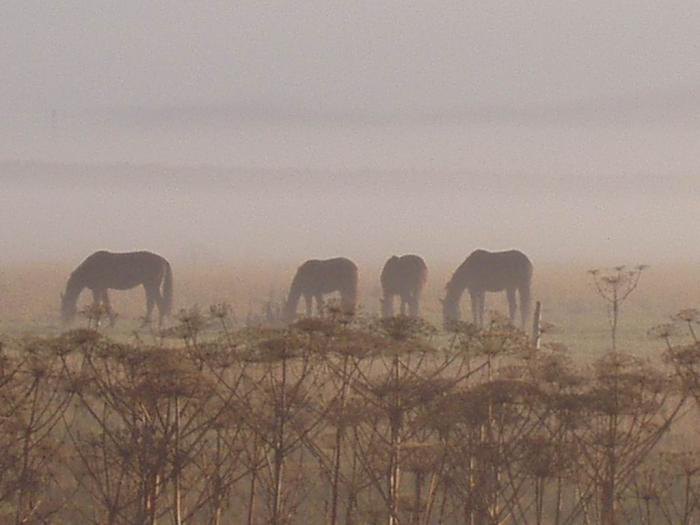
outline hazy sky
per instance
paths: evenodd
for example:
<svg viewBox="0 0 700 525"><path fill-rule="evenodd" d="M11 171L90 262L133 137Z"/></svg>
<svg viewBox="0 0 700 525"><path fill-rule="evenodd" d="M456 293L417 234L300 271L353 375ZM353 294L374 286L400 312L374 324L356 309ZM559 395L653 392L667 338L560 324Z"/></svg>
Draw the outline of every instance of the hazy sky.
<svg viewBox="0 0 700 525"><path fill-rule="evenodd" d="M115 187L96 200L71 187L30 189L24 182L0 195L4 225L0 240L12 246L27 246L20 234L63 225L77 253L93 247L156 245L172 250L185 225L195 226L186 233L209 246L225 232L210 233L214 224L245 225L250 235L238 231L234 237L260 257L271 251L261 245L281 239L310 255L348 250L431 249L455 257L479 245L495 249L517 246L542 258L648 259L663 251L686 258L700 256L696 211L700 140L700 3L688 0L654 1L561 0L465 2L312 1L298 2L36 2L24 0L0 3L0 159L90 164L97 178L104 163L130 163L133 173L148 177L141 164L228 167L233 186L191 196L170 182L149 190L174 226L161 237L145 213L128 208L134 186ZM271 170L260 187L237 192L235 178L247 170ZM293 178L315 172L308 187L276 186L276 178ZM30 253L45 258L57 237L34 239ZM379 181L359 188L351 183L360 175ZM330 181L326 192L314 187L319 180ZM17 220L29 207L37 214ZM320 227L314 209L327 217Z"/></svg>
<svg viewBox="0 0 700 525"><path fill-rule="evenodd" d="M156 112L170 109L227 107L244 119L282 120L286 118L342 120L451 121L511 121L610 120L609 110L629 118L635 109L697 111L696 97L700 81L698 58L700 4L690 1L589 1L483 2L330 1L280 2L128 2L80 1L47 3L23 1L1 3L2 31L0 53L3 69L2 108L7 113L36 111L144 108Z"/></svg>

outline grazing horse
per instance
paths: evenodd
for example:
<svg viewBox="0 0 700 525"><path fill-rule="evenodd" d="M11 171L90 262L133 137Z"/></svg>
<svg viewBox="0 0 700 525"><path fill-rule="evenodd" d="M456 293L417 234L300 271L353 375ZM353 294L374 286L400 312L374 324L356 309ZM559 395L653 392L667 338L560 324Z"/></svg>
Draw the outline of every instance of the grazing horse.
<svg viewBox="0 0 700 525"><path fill-rule="evenodd" d="M514 322L516 311L516 289L519 295L522 327L525 328L530 309L530 290L533 267L527 256L516 250L497 252L490 252L483 250L476 250L470 254L454 273L446 287L446 297L442 301L444 322L461 319L459 303L464 290L468 289L471 299L473 321L477 326L482 327L485 307L485 292L497 292L505 290L507 294L510 320Z"/></svg>
<svg viewBox="0 0 700 525"><path fill-rule="evenodd" d="M357 298L358 278L357 266L348 259L340 257L324 260L308 260L299 267L292 281L284 310L286 320L291 320L295 318L297 305L301 296L305 299L307 316L312 316L313 300L316 299L317 312L319 316L323 314L323 295L328 293L339 292L341 297L341 308L344 313L353 314L355 310Z"/></svg>
<svg viewBox="0 0 700 525"><path fill-rule="evenodd" d="M427 279L427 267L423 259L416 255L404 255L400 257L393 256L387 260L383 268L380 279L383 295L380 301L383 317L393 317L394 296L398 295L400 299L400 309L401 315L406 315L406 308L408 308L408 314L413 317L419 317L419 303L421 294Z"/></svg>
<svg viewBox="0 0 700 525"><path fill-rule="evenodd" d="M153 253L144 251L123 253L113 253L106 251L98 251L89 256L73 271L68 279L65 292L62 296L61 312L63 321L68 323L76 315L78 297L84 288L91 289L95 306L102 302L110 318L110 324L114 324L116 316L112 311L108 295L108 289L127 290L143 284L146 295L147 310L145 321L150 322L154 305L158 306L160 323L172 311L173 283L171 267L166 259Z"/></svg>

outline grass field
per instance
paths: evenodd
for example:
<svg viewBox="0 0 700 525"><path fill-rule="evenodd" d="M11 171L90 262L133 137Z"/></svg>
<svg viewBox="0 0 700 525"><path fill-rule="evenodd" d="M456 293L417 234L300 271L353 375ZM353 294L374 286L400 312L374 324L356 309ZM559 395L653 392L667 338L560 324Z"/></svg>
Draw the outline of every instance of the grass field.
<svg viewBox="0 0 700 525"><path fill-rule="evenodd" d="M533 297L543 303L543 320L554 327L545 340L560 342L567 346L575 357L586 360L603 354L610 346L606 304L595 292L585 266L549 264L536 268ZM268 301L281 303L295 268L295 264L262 266L229 264L209 265L179 265L175 263L175 311L197 305L206 310L210 304L225 302L232 306L236 318L241 324L249 314L259 315ZM700 305L700 269L678 264L648 268L643 274L638 288L623 305L619 333L622 351L652 357L658 348L658 342L649 340L646 333L651 327L665 322L679 310ZM72 268L65 264L34 263L26 265L7 266L0 270L0 333L12 336L25 334L48 335L62 331L58 316L59 299L66 279ZM119 318L117 325L110 330L110 336L118 338L128 336L139 326L144 310L143 292L140 288L125 292L112 292L111 299ZM431 272L422 307L424 317L438 327L441 323L440 299L443 286L450 274L448 265L437 265ZM380 291L378 277L380 268L360 265L361 311L368 315L377 315ZM508 311L504 294L489 294L486 305L489 310ZM469 300L465 297L462 302L464 316L469 319ZM87 304L91 299L89 292L84 291L79 304Z"/></svg>

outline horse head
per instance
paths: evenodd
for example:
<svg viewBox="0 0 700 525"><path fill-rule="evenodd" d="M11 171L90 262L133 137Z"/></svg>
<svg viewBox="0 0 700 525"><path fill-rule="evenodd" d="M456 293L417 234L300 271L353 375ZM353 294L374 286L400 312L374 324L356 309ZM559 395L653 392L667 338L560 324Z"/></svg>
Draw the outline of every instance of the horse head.
<svg viewBox="0 0 700 525"><path fill-rule="evenodd" d="M447 326L452 322L460 320L461 314L460 309L458 301L448 300L448 298L440 299L442 307L443 317L443 325Z"/></svg>
<svg viewBox="0 0 700 525"><path fill-rule="evenodd" d="M61 319L64 324L66 324L73 320L77 312L76 302L68 299L68 297L63 293L60 294L61 304Z"/></svg>
<svg viewBox="0 0 700 525"><path fill-rule="evenodd" d="M281 310L281 318L283 322L288 323L293 323L296 319L296 313L295 306L288 300L283 303Z"/></svg>
<svg viewBox="0 0 700 525"><path fill-rule="evenodd" d="M380 297L381 317L386 318L393 317L394 313L393 310L393 300L390 298Z"/></svg>

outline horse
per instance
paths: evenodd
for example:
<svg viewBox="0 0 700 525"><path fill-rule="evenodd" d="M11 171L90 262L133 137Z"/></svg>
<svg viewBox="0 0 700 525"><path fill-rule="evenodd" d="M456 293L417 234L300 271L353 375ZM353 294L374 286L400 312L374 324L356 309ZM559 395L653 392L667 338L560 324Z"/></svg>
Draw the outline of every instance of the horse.
<svg viewBox="0 0 700 525"><path fill-rule="evenodd" d="M393 317L394 296L398 295L400 299L400 315L405 315L408 308L408 314L413 317L419 317L419 303L421 294L427 280L428 271L424 260L416 255L404 255L400 257L394 255L387 260L383 268L380 278L382 288L381 309L383 317Z"/></svg>
<svg viewBox="0 0 700 525"><path fill-rule="evenodd" d="M173 280L171 266L166 259L156 254L145 251L114 253L106 251L97 251L86 258L71 274L66 285L65 292L61 296L61 311L63 323L69 323L74 317L77 310L77 301L83 289L88 287L92 292L94 305L103 304L110 319L110 324L114 325L116 317L111 308L107 289L127 290L143 284L145 290L147 307L145 322L150 323L154 305L157 305L159 312L159 323L172 312Z"/></svg>
<svg viewBox="0 0 700 525"><path fill-rule="evenodd" d="M339 292L341 297L341 308L343 313L351 315L355 312L357 298L358 280L358 270L356 265L347 258L339 257L325 260L308 260L299 267L292 281L284 310L286 320L293 320L296 316L296 309L301 296L305 299L307 316L311 316L313 308L313 298L316 302L318 316L323 314L323 295L328 293Z"/></svg>
<svg viewBox="0 0 700 525"><path fill-rule="evenodd" d="M464 290L468 288L471 299L473 321L479 328L483 327L485 303L485 292L499 292L505 290L507 294L510 320L514 323L517 306L516 299L516 290L519 296L522 328L525 328L530 312L530 292L533 269L532 264L526 255L516 250L497 252L490 252L480 249L471 253L457 269L446 286L446 297L442 300L443 310L443 320L446 324L461 317L459 303Z"/></svg>

